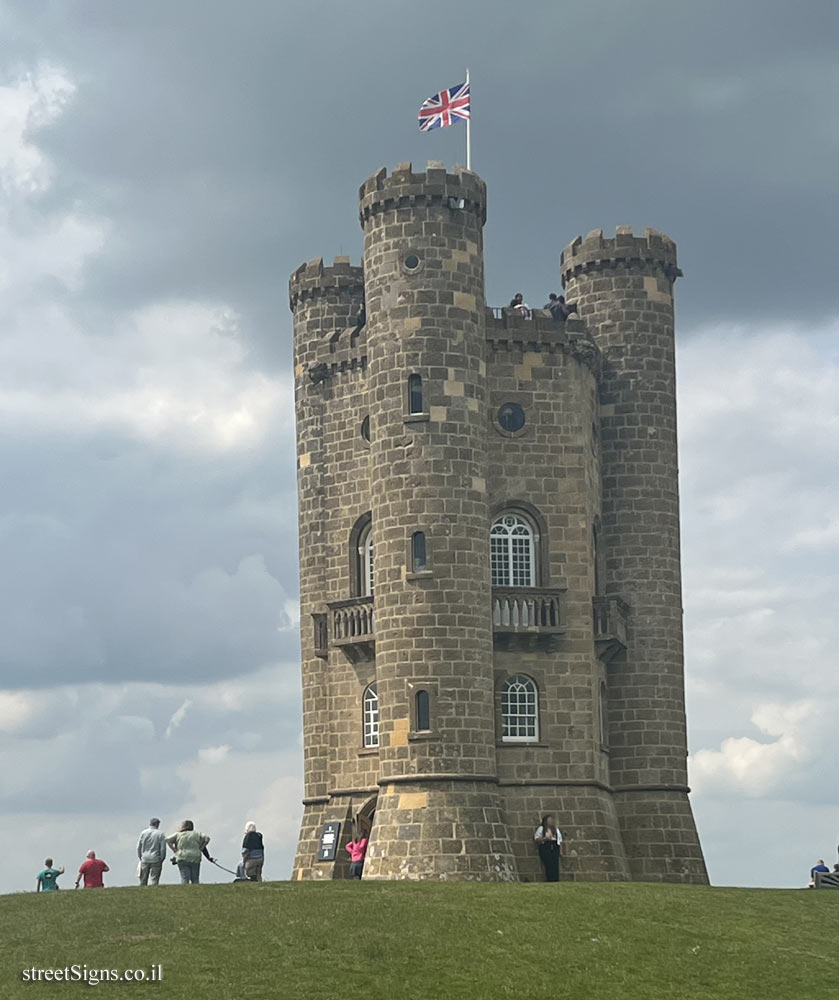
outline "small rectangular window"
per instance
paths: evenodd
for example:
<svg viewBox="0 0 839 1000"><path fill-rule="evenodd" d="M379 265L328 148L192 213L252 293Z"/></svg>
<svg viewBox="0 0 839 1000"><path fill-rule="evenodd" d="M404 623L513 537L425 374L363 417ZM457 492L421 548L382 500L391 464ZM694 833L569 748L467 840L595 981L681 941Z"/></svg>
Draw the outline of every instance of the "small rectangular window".
<svg viewBox="0 0 839 1000"><path fill-rule="evenodd" d="M423 400L422 379L420 375L416 374L411 374L408 380L409 414L423 414Z"/></svg>
<svg viewBox="0 0 839 1000"><path fill-rule="evenodd" d="M428 691L424 690L418 690L415 696L416 731L421 732L425 732L430 731L430 700Z"/></svg>
<svg viewBox="0 0 839 1000"><path fill-rule="evenodd" d="M421 531L413 533L412 537L411 550L412 572L416 573L425 571L427 569L426 542L425 533Z"/></svg>

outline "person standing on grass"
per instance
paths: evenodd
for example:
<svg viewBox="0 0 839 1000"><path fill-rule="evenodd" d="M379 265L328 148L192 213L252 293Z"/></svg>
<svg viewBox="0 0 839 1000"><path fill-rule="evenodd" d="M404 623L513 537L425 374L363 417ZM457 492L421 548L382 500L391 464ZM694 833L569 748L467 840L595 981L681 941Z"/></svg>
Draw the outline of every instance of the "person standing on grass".
<svg viewBox="0 0 839 1000"><path fill-rule="evenodd" d="M44 863L45 867L36 877L36 892L42 892L57 891L59 888L57 881L58 877L64 873L66 868L62 867L58 869L53 868L54 863L52 858L46 858Z"/></svg>
<svg viewBox="0 0 839 1000"><path fill-rule="evenodd" d="M262 872L264 861L264 847L262 834L257 832L255 823L250 821L246 823L242 848L242 856L245 874L250 881L262 882Z"/></svg>
<svg viewBox="0 0 839 1000"><path fill-rule="evenodd" d="M166 843L170 846L175 854L174 859L178 866L182 884L198 884L200 879L200 868L202 855L210 861L214 862L207 849L211 837L196 831L192 820L184 820L181 824L179 831L166 839Z"/></svg>
<svg viewBox="0 0 839 1000"><path fill-rule="evenodd" d="M559 882L560 858L562 851L562 836L556 825L553 815L547 814L542 817L540 825L535 832L534 839L538 846L539 856L545 871L545 882Z"/></svg>
<svg viewBox="0 0 839 1000"><path fill-rule="evenodd" d="M150 882L153 887L159 885L162 866L165 860L167 847L165 834L159 829L160 821L157 817L149 820L149 826L140 833L137 848L137 853L140 864L139 880L141 886L147 886Z"/></svg>
<svg viewBox="0 0 839 1000"><path fill-rule="evenodd" d="M84 879L84 889L104 887L103 874L109 871L108 865L100 859L97 859L94 850L87 851L86 859L80 866L74 888L78 888L81 880Z"/></svg>

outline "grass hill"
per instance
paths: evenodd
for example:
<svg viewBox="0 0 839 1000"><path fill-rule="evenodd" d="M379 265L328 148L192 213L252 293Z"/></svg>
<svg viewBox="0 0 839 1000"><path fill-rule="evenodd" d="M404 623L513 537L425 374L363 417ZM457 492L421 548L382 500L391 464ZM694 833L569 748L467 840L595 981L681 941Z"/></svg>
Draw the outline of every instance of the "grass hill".
<svg viewBox="0 0 839 1000"><path fill-rule="evenodd" d="M35 968L144 969L162 965L162 982L98 985L95 995L212 1000L260 998L438 1000L513 998L524 1000L707 1000L814 1000L839 997L839 892L691 888L640 884L517 885L414 883L272 883L73 891L0 897L1 997L51 998L90 995L83 982L22 982L22 970Z"/></svg>

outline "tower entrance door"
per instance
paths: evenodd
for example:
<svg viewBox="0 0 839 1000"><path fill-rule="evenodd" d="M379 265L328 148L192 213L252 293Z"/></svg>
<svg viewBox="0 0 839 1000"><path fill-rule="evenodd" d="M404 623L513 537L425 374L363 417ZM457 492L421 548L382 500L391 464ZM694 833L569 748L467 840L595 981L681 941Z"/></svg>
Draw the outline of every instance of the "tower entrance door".
<svg viewBox="0 0 839 1000"><path fill-rule="evenodd" d="M365 838L369 841L374 823L377 798L376 794L369 799L358 809L353 817L353 835L355 839Z"/></svg>

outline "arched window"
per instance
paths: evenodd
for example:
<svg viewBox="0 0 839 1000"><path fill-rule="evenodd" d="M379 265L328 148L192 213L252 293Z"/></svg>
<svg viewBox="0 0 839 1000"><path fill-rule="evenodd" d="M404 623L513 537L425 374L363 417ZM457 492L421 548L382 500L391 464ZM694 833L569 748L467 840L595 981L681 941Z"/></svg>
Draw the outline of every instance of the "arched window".
<svg viewBox="0 0 839 1000"><path fill-rule="evenodd" d="M416 731L421 732L426 732L431 729L430 722L430 700L428 691L424 690L418 690L415 695L415 707Z"/></svg>
<svg viewBox="0 0 839 1000"><path fill-rule="evenodd" d="M409 414L423 414L423 402L422 379L420 375L416 374L411 374L408 380Z"/></svg>
<svg viewBox="0 0 839 1000"><path fill-rule="evenodd" d="M368 524L360 534L357 553L357 576L359 583L359 596L373 597L373 547L372 522Z"/></svg>
<svg viewBox="0 0 839 1000"><path fill-rule="evenodd" d="M417 531L412 534L411 545L411 554L412 572L416 573L425 571L427 568L426 543L425 533L421 531Z"/></svg>
<svg viewBox="0 0 839 1000"><path fill-rule="evenodd" d="M374 748L379 746L379 709L377 689L377 684L374 682L365 689L363 696L363 744L365 748Z"/></svg>
<svg viewBox="0 0 839 1000"><path fill-rule="evenodd" d="M507 679L502 690L502 742L532 742L539 739L538 710L538 691L535 683L531 678L524 675L516 675Z"/></svg>
<svg viewBox="0 0 839 1000"><path fill-rule="evenodd" d="M492 587L531 587L535 585L534 531L530 523L517 513L507 512L498 517L491 527L491 563Z"/></svg>
<svg viewBox="0 0 839 1000"><path fill-rule="evenodd" d="M607 698L607 687L605 682L601 681L599 688L599 713L600 735L600 741L601 747L607 747L609 742L608 733Z"/></svg>

